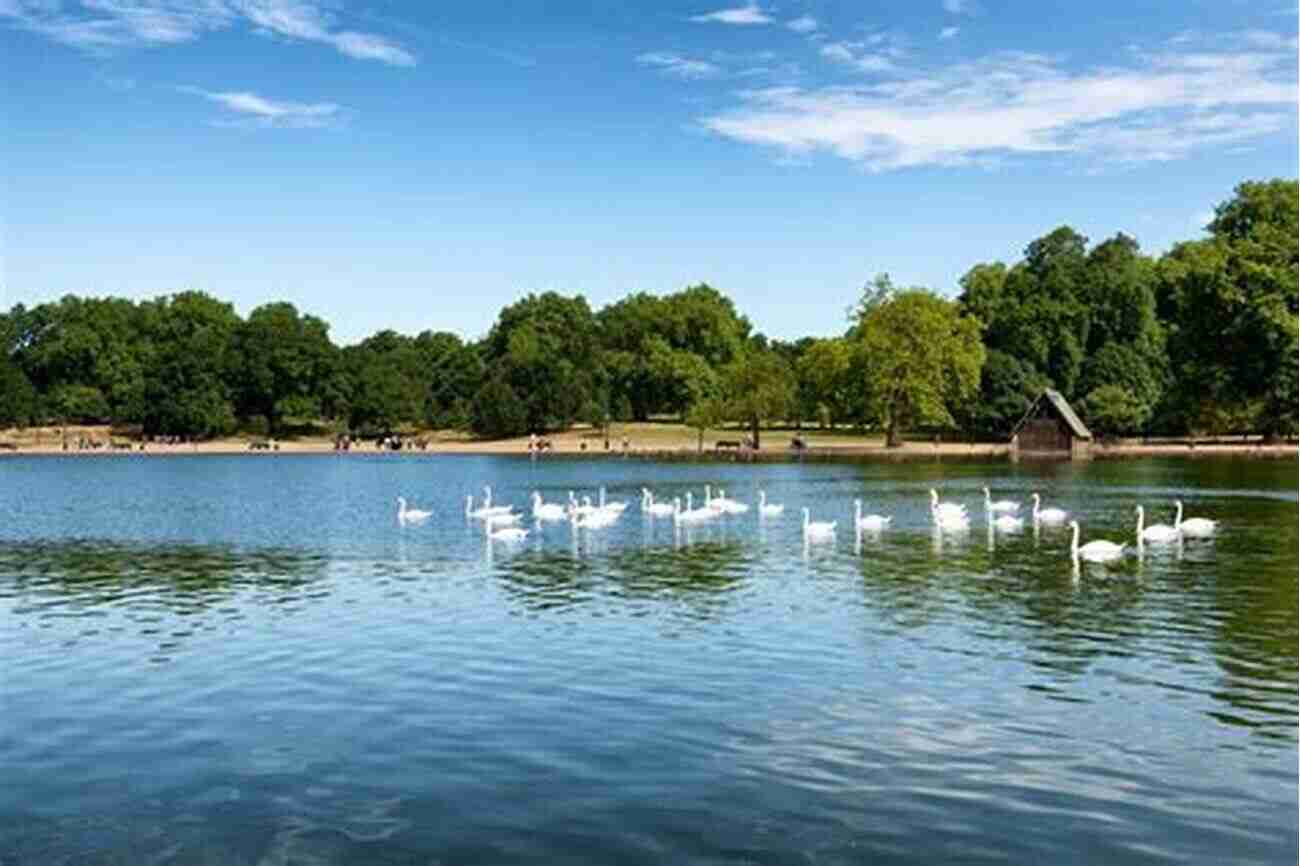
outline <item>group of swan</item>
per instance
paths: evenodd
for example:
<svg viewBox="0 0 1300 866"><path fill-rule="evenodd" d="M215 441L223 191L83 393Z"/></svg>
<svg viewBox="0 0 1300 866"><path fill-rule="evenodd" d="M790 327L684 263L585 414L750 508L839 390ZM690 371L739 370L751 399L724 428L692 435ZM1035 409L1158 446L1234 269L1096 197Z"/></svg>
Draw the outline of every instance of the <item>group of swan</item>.
<svg viewBox="0 0 1300 866"><path fill-rule="evenodd" d="M569 520L574 529L601 529L615 524L627 507L627 502L607 500L605 487L600 487L596 505L585 495L580 502L570 490L567 505L545 502L539 492L532 493L532 516L537 522ZM642 488L641 511L650 517L671 517L675 525L709 521L726 514L748 513L750 505L727 498L723 489L714 497L711 486L706 485L704 505L696 509L691 491L686 493L684 510L681 498L674 498L671 504L657 501L649 488ZM1136 547L1140 550L1144 544L1174 544L1185 538L1209 538L1217 532L1220 522L1204 518L1183 518L1183 503L1175 500L1176 514L1174 524L1145 524L1144 506L1137 505ZM483 503L475 509L473 495L466 497L465 516L483 521L487 539L517 542L526 538L530 531L516 525L524 518L509 505L493 506L490 486L485 486ZM1070 550L1073 561L1107 563L1124 557L1129 546L1101 539L1079 545L1080 527L1078 521L1069 521L1072 537ZM970 528L970 518L965 504L941 501L937 490L930 489L930 513L935 530L961 532ZM989 487L983 488L985 513L990 530L1019 531L1026 521L1017 515L1021 503L1008 500L993 501ZM827 540L835 538L837 521L813 521L809 507L802 510L802 530L805 540ZM889 527L893 517L876 514L863 515L861 500L854 500L854 531L878 532ZM1070 515L1060 508L1042 508L1039 493L1032 493L1034 525L1064 525ZM409 507L406 498L398 497L398 521L404 525L425 522L433 512ZM781 516L785 505L768 502L766 492L759 490L758 514L763 518Z"/></svg>
<svg viewBox="0 0 1300 866"><path fill-rule="evenodd" d="M1181 501L1175 500L1176 516L1173 524L1156 524L1146 525L1144 508L1140 504L1135 507L1137 517L1136 534L1136 547L1140 553L1145 544L1165 545L1178 543L1187 538L1209 538L1218 531L1219 521L1202 518L1183 519L1183 506ZM1073 533L1071 548L1072 559L1077 563L1081 560L1092 562L1109 562L1122 558L1129 546L1103 540L1096 540L1082 546L1079 545L1079 526L1077 521L1071 521L1070 525Z"/></svg>

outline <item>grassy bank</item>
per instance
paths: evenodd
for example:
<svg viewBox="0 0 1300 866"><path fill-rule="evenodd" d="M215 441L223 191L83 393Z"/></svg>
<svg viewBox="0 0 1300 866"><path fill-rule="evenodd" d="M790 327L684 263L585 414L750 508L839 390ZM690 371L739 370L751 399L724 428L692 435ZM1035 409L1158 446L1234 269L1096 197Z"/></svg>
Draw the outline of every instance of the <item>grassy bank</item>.
<svg viewBox="0 0 1300 866"><path fill-rule="evenodd" d="M915 441L906 442L901 448L886 448L883 436L858 434L850 431L805 429L799 433L808 447L801 454L791 449L792 430L763 431L758 452L716 448L718 441L738 441L744 433L732 430L717 431L704 436L702 452L697 431L673 423L638 423L612 425L606 448L604 431L583 427L547 435L553 454L576 456L633 456L683 460L704 459L755 461L866 459L899 460L937 458L999 459L1009 457L1007 444ZM141 453L139 442L115 435L105 426L68 426L0 430L0 454L67 454L71 455L293 453L336 454L333 438L320 436L267 440L262 437L239 436L189 443L169 444L150 442ZM1266 443L1256 437L1213 440L1163 440L1154 444L1135 439L1096 444L1091 451L1094 459L1181 456L1295 457L1297 452L1296 442ZM528 437L487 441L475 439L457 431L435 430L408 434L406 442L423 442L425 447L404 449L401 454L527 454ZM378 453L374 443L354 444L349 454ZM273 449L252 451L254 442L273 442ZM79 448L81 441L98 447Z"/></svg>

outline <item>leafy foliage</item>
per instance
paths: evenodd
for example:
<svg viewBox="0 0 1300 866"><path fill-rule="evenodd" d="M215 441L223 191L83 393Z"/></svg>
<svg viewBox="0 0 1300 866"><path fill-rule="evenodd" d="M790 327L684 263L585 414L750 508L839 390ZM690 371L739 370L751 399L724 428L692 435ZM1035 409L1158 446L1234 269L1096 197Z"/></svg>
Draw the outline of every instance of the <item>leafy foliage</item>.
<svg viewBox="0 0 1300 866"><path fill-rule="evenodd" d="M961 314L957 305L922 289L910 289L896 294L871 308L860 321L859 334L868 363L866 386L869 404L885 424L889 445L900 445L902 429L917 424L955 424L951 408L971 399L977 391L986 352L979 338L979 324L975 319Z"/></svg>

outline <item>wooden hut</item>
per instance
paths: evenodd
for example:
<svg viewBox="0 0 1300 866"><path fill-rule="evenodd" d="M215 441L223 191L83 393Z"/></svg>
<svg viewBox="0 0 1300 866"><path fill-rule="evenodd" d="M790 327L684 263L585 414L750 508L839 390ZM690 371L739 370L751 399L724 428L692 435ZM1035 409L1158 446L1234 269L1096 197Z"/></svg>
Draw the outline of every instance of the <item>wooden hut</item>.
<svg viewBox="0 0 1300 866"><path fill-rule="evenodd" d="M1082 459L1089 456L1092 434L1058 390L1046 389L1035 401L1013 430L1010 441L1012 456Z"/></svg>

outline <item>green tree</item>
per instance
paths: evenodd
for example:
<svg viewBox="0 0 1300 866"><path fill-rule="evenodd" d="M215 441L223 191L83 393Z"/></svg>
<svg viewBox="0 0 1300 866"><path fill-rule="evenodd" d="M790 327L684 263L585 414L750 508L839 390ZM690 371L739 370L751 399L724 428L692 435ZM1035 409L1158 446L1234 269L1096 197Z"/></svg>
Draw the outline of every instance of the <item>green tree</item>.
<svg viewBox="0 0 1300 866"><path fill-rule="evenodd" d="M822 407L826 410L826 420L831 424L845 419L851 411L852 397L855 390L851 376L853 365L853 345L845 338L812 340L799 358L795 367L801 412L811 408L814 414L819 414Z"/></svg>
<svg viewBox="0 0 1300 866"><path fill-rule="evenodd" d="M1168 323L1168 350L1176 391L1172 399L1187 427L1217 427L1234 419L1252 419L1253 427L1268 434L1291 433L1296 429L1297 286L1297 182L1285 180L1240 184L1233 198L1217 207L1209 239L1178 244L1159 264L1159 310Z"/></svg>
<svg viewBox="0 0 1300 866"><path fill-rule="evenodd" d="M685 416L685 422L688 427L697 431L698 436L697 451L703 452L704 436L708 430L720 428L727 421L727 406L721 398L715 395L702 397L690 407Z"/></svg>
<svg viewBox="0 0 1300 866"><path fill-rule="evenodd" d="M868 360L868 374L864 385L868 403L884 421L889 446L901 445L901 430L915 424L954 424L951 408L971 399L977 392L986 352L979 338L979 324L975 319L962 315L957 305L920 288L901 291L870 309L859 323L859 337Z"/></svg>
<svg viewBox="0 0 1300 866"><path fill-rule="evenodd" d="M6 356L0 358L0 425L21 427L34 423L36 412L36 392L20 367Z"/></svg>
<svg viewBox="0 0 1300 866"><path fill-rule="evenodd" d="M1015 425L1027 412L1034 401L1050 383L1030 365L1004 352L988 348L981 372L979 393L974 400L959 402L953 409L953 415L963 429L989 436L1008 436Z"/></svg>
<svg viewBox="0 0 1300 866"><path fill-rule="evenodd" d="M475 394L469 409L471 429L480 436L491 438L505 438L518 436L528 431L528 417L526 405L504 379L494 377Z"/></svg>
<svg viewBox="0 0 1300 866"><path fill-rule="evenodd" d="M793 406L795 393L793 375L781 357L773 351L750 348L726 366L721 375L724 399L730 416L744 423L749 427L753 445L756 449L760 444L760 426L763 421L787 416Z"/></svg>
<svg viewBox="0 0 1300 866"><path fill-rule="evenodd" d="M484 342L484 353L491 376L502 378L513 390L525 407L528 429L538 431L569 426L604 386L605 374L601 361L596 320L583 297L566 298L552 291L539 295L532 295L502 310L496 323Z"/></svg>
<svg viewBox="0 0 1300 866"><path fill-rule="evenodd" d="M1111 435L1136 432L1143 427L1150 415L1150 407L1121 385L1107 384L1090 391L1082 403L1083 411L1089 425L1094 431L1104 435Z"/></svg>
<svg viewBox="0 0 1300 866"><path fill-rule="evenodd" d="M301 314L292 304L281 302L259 306L236 328L234 342L234 383L239 413L246 416L259 415L265 417L270 432L275 433L285 415L318 417L322 409L325 393L338 366L338 350L329 340L327 324L316 317Z"/></svg>
<svg viewBox="0 0 1300 866"><path fill-rule="evenodd" d="M151 345L144 383L145 411L143 421L146 431L152 433L210 436L226 433L234 429L234 414L228 386L232 357L233 336L239 320L231 305L217 300L203 293L190 291L146 304L148 338Z"/></svg>

